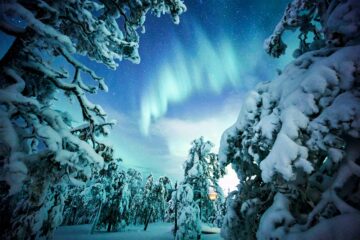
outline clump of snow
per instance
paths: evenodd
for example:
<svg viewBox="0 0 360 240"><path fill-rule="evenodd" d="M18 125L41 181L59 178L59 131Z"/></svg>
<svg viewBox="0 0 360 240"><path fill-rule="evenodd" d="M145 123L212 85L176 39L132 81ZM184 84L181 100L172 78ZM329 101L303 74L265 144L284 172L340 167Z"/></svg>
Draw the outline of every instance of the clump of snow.
<svg viewBox="0 0 360 240"><path fill-rule="evenodd" d="M242 203L240 210L241 214L246 217L247 216L249 216L257 212L253 209L259 204L260 204L260 199L256 198L252 198L254 199L250 199Z"/></svg>
<svg viewBox="0 0 360 240"><path fill-rule="evenodd" d="M294 218L289 211L289 201L286 196L278 192L274 197L274 201L272 205L265 212L261 217L259 227L257 233L256 232L257 239L262 240L277 238L278 239L282 239L286 233L288 227L294 222Z"/></svg>

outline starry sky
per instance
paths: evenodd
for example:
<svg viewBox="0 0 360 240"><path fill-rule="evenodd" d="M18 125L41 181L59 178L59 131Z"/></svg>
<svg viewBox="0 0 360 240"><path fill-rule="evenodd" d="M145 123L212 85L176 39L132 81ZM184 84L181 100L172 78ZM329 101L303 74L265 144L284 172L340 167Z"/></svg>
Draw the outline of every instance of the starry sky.
<svg viewBox="0 0 360 240"><path fill-rule="evenodd" d="M282 15L289 0L185 0L188 10L183 14L179 25L174 25L168 15L159 18L148 15L145 23L146 32L140 36L140 46L139 51L141 58L140 64L122 61L116 71L109 70L105 67L84 58L80 59L106 79L110 91L88 97L92 101L101 105L108 114L108 118L116 120L117 124L108 138L104 140L115 148L116 156L121 157L125 167L138 168L145 176L151 172L156 176L165 175L180 181L183 175L182 164L186 160L191 141L198 137L203 136L215 144L214 151L218 152L221 134L236 121L241 105L246 93L262 81L268 81L275 77L277 68L281 69L292 59L291 52L279 59L273 59L267 55L263 49L263 41L270 34ZM234 172L229 171L228 175L221 183L225 191L235 186L237 181ZM65 108L75 115L80 114L76 106L69 106L61 98L55 105L61 109ZM2 46L0 54L6 51L6 47L11 41L2 34L0 43ZM290 40L289 49L293 48L291 36L284 36Z"/></svg>

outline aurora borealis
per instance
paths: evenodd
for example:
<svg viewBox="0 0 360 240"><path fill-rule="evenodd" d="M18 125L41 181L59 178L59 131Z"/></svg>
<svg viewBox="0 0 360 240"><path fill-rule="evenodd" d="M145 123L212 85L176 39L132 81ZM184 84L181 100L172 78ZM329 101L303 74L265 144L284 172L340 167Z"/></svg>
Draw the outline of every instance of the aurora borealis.
<svg viewBox="0 0 360 240"><path fill-rule="evenodd" d="M222 90L226 87L235 87L238 85L239 73L244 66L237 67L237 59L234 48L228 39L222 39L219 45L216 49L200 27L196 27L194 32L195 46L196 50L191 55L186 53L186 47L177 42L174 49L174 58L160 67L157 77L153 82L149 82L141 99L141 128L145 134L147 134L152 120L155 121L165 115L170 105L177 103L181 103L185 101L194 94L199 93L221 94Z"/></svg>

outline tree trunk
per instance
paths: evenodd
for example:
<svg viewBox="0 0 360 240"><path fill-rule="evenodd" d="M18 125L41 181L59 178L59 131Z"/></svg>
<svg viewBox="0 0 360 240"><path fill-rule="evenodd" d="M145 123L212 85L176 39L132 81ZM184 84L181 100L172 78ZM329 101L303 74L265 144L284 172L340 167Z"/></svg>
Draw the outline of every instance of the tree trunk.
<svg viewBox="0 0 360 240"><path fill-rule="evenodd" d="M134 223L132 224L136 225L137 221L137 210L134 218Z"/></svg>
<svg viewBox="0 0 360 240"><path fill-rule="evenodd" d="M151 208L150 212L146 220L145 221L144 231L146 231L151 217L153 210L153 208Z"/></svg>
<svg viewBox="0 0 360 240"><path fill-rule="evenodd" d="M128 220L126 219L126 215L127 207L125 206L123 211L120 216L120 222L119 220L120 226L123 219L124 219L127 226L128 224Z"/></svg>
<svg viewBox="0 0 360 240"><path fill-rule="evenodd" d="M71 222L71 225L74 225L75 223L77 211L77 208L73 208L73 214Z"/></svg>
<svg viewBox="0 0 360 240"><path fill-rule="evenodd" d="M201 213L202 209L201 210L202 206L201 199L200 197L199 206L199 211L200 223L202 220L202 211Z"/></svg>
<svg viewBox="0 0 360 240"><path fill-rule="evenodd" d="M175 184L175 192L176 190L175 197L175 211L174 216L175 214L174 229L174 235L175 237L178 229L177 217L178 213L178 208L177 210L178 206L177 193L177 181Z"/></svg>
<svg viewBox="0 0 360 240"><path fill-rule="evenodd" d="M101 203L98 211L94 219L91 230L90 234L93 234L95 232L97 223L98 223L99 219L102 209L103 204Z"/></svg>
<svg viewBox="0 0 360 240"><path fill-rule="evenodd" d="M110 222L108 225L107 232L110 232L112 227L112 223Z"/></svg>

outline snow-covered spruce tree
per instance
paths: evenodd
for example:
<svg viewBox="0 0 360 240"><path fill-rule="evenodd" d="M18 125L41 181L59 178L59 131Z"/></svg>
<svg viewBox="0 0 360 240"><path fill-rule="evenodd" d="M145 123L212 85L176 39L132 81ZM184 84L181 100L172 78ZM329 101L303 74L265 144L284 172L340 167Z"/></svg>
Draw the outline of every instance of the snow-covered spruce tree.
<svg viewBox="0 0 360 240"><path fill-rule="evenodd" d="M165 213L167 206L167 200L169 192L168 193L170 181L169 177L163 176L158 179L158 183L154 186L153 190L154 202L154 221L165 221Z"/></svg>
<svg viewBox="0 0 360 240"><path fill-rule="evenodd" d="M223 221L226 211L226 200L222 192L223 191L217 191L215 192L220 192L220 194L217 194L217 197L214 204L215 206L215 211L212 222L214 226L221 228L223 223Z"/></svg>
<svg viewBox="0 0 360 240"><path fill-rule="evenodd" d="M184 183L191 185L194 193L194 199L197 203L199 207L200 211L200 217L201 221L208 223L213 223L215 219L215 203L209 199L209 195L211 188L218 192L219 197L223 195L221 189L218 185L218 179L224 174L223 170L219 167L217 155L210 152L213 145L210 141L205 141L203 137L201 137L192 141L192 146L189 152L188 159L184 163Z"/></svg>
<svg viewBox="0 0 360 240"><path fill-rule="evenodd" d="M130 194L128 187L126 172L120 169L119 162L114 161L109 164L107 168L100 171L101 177L101 183L103 186L106 195L105 200L98 209L99 213L99 217L94 219L93 224L93 230L100 230L104 229L109 232L112 231L117 231L125 227L126 223L126 213L128 210Z"/></svg>
<svg viewBox="0 0 360 240"><path fill-rule="evenodd" d="M167 195L166 183L167 185L170 180L166 177L159 177L158 183L154 183L153 176L150 174L147 178L146 183L144 187L142 205L140 217L142 222L144 225L144 230L146 230L150 222L154 222L160 220L164 220L165 210L165 206Z"/></svg>
<svg viewBox="0 0 360 240"><path fill-rule="evenodd" d="M152 174L151 174L147 177L143 192L142 202L141 206L142 205L141 211L139 215L141 223L142 223L146 226L144 226L144 230L146 229L151 217L153 210L152 193L154 185L154 180Z"/></svg>
<svg viewBox="0 0 360 240"><path fill-rule="evenodd" d="M224 176L225 174L225 168L221 167L219 162L218 155L219 154L210 153L209 157L209 161L210 171L212 178L211 177L213 186L211 187L212 191L216 193L216 198L212 205L211 206L211 211L208 213L210 214L209 221L211 223L218 227L221 227L225 213L226 206L225 201L225 197L222 188L220 187L218 182L220 178Z"/></svg>
<svg viewBox="0 0 360 240"><path fill-rule="evenodd" d="M131 224L136 224L137 216L137 214L141 207L142 189L142 177L141 173L136 170L130 167L127 171L127 182L130 195L129 200L129 209L126 213L125 222L126 220L127 225Z"/></svg>
<svg viewBox="0 0 360 240"><path fill-rule="evenodd" d="M125 218L124 215L128 200L127 186L124 182L126 179L125 172L120 169L120 163L122 159L113 159L111 154L106 159L112 158L111 160L105 167L100 170L93 168L94 171L90 180L86 184L82 191L77 192L80 196L80 202L81 206L77 209L77 212L75 224L92 224L91 230L91 234L95 232L96 230L105 229L109 231L118 230L121 220ZM68 196L67 201L72 202L71 196Z"/></svg>
<svg viewBox="0 0 360 240"><path fill-rule="evenodd" d="M64 211L64 225L85 224L92 223L92 234L95 230L104 229L111 231L115 231L120 229L120 227L124 225L122 222L128 223L129 219L129 211L131 196L131 190L127 186L132 183L132 188L134 188L141 185L141 177L140 173L133 169L129 169L126 173L120 169L119 163L123 160L119 159L112 159L107 165L107 166L99 171L94 171L91 178L86 184L86 186L70 186L66 197ZM140 183L134 183L140 180Z"/></svg>
<svg viewBox="0 0 360 240"><path fill-rule="evenodd" d="M164 184L166 193L165 199L165 203L163 211L163 219L161 219L165 222L172 222L174 221L170 221L169 217L171 216L171 213L169 213L170 208L171 209L170 205L172 198L172 193L173 193L175 189L175 184L173 187L173 184L170 178L166 177L167 179L167 181L165 185ZM178 182L174 183L177 184L177 183Z"/></svg>
<svg viewBox="0 0 360 240"><path fill-rule="evenodd" d="M199 213L200 215L200 210L197 204L195 203L194 198L193 190L190 184L182 183L179 187L175 194L177 199L178 215L177 220L178 228L176 232L175 239L178 240L196 240L201 238L201 231L200 218Z"/></svg>
<svg viewBox="0 0 360 240"><path fill-rule="evenodd" d="M93 104L87 100L86 95L95 93L98 89L107 91L107 87L103 79L76 59L76 54L86 56L113 69L117 67L117 60L126 59L139 63L138 49L139 37L136 30L143 27L146 13L151 12L159 16L163 13L170 13L175 23L179 23L179 15L186 10L182 0L128 0L124 1L114 0L74 0L70 1L50 0L29 1L21 0L1 1L0 12L0 31L15 37L15 41L0 62L0 108L1 182L2 188L1 209L1 237L5 239L50 237L53 229L61 222L63 199L62 192L69 182L77 184L81 184L89 178L91 164L101 166L104 160L92 149L102 149L103 145L95 140L94 130L101 127L100 132L105 133L106 115L100 106ZM74 133L68 115L52 108L56 93L63 94L76 101L80 106L86 127L83 132L84 139ZM83 82L82 78L84 74L95 80L96 86ZM74 68L69 71L59 66L59 58Z"/></svg>
<svg viewBox="0 0 360 240"><path fill-rule="evenodd" d="M86 205L84 201L83 195L81 194L84 189L84 186L69 186L65 198L64 205L63 220L62 225L68 225L83 224L87 222L83 222L79 221L80 215L82 219L84 214L88 211L84 211Z"/></svg>
<svg viewBox="0 0 360 240"><path fill-rule="evenodd" d="M140 188L136 194L132 197L131 206L129 203L129 212L128 210L129 215L127 219L128 223L129 224L137 225L139 222L140 217L139 217L141 209L142 209L143 195L143 189Z"/></svg>
<svg viewBox="0 0 360 240"><path fill-rule="evenodd" d="M81 198L84 205L80 207L80 210L77 216L76 220L76 224L87 224L91 223L92 225L90 233L94 233L96 229L100 216L102 208L106 200L106 193L104 187L104 185L98 182L94 182L90 181L91 184L87 184L87 186L81 193Z"/></svg>
<svg viewBox="0 0 360 240"><path fill-rule="evenodd" d="M301 34L300 41L301 48L294 54L297 58L273 81L259 84L255 90L250 93L244 102L237 123L223 134L219 157L223 165L232 164L240 180L238 191L231 193L228 199L227 211L222 230L222 236L227 239L357 239L360 235L360 138L360 2L356 0L340 1L335 0L325 1L295 0L286 9L284 16L272 35L265 43L266 51L277 58L285 51L285 45L281 40L281 35L285 29L299 29ZM315 34L314 40L307 41L306 36L310 29Z"/></svg>
<svg viewBox="0 0 360 240"><path fill-rule="evenodd" d="M106 158L103 154L103 158L106 160L106 164L103 169L93 168L92 169L91 179L87 181L85 185L76 186L70 185L66 194L65 200L63 225L70 225L85 224L94 223L98 221L102 207L106 200L107 195L105 191L105 185L110 182L111 182L112 174L108 174L110 168L111 171L111 165L118 164L123 160L119 159L114 159L111 152ZM93 224L92 231L95 231L96 224Z"/></svg>
<svg viewBox="0 0 360 240"><path fill-rule="evenodd" d="M175 213L175 210L177 207L176 193L178 188L177 186L177 182L176 182L174 187L175 188L171 190L169 198L167 203L167 207L165 213L165 221L170 222L175 222L175 218L177 213ZM175 225L173 230L175 230L175 227L178 227L176 226Z"/></svg>
<svg viewBox="0 0 360 240"><path fill-rule="evenodd" d="M177 220L178 214L178 209L179 203L177 199L178 186L179 186L178 182L175 182L173 189L170 185L170 189L168 191L168 195L166 208L165 213L165 221L174 223L173 232L175 236L175 234L178 228Z"/></svg>

